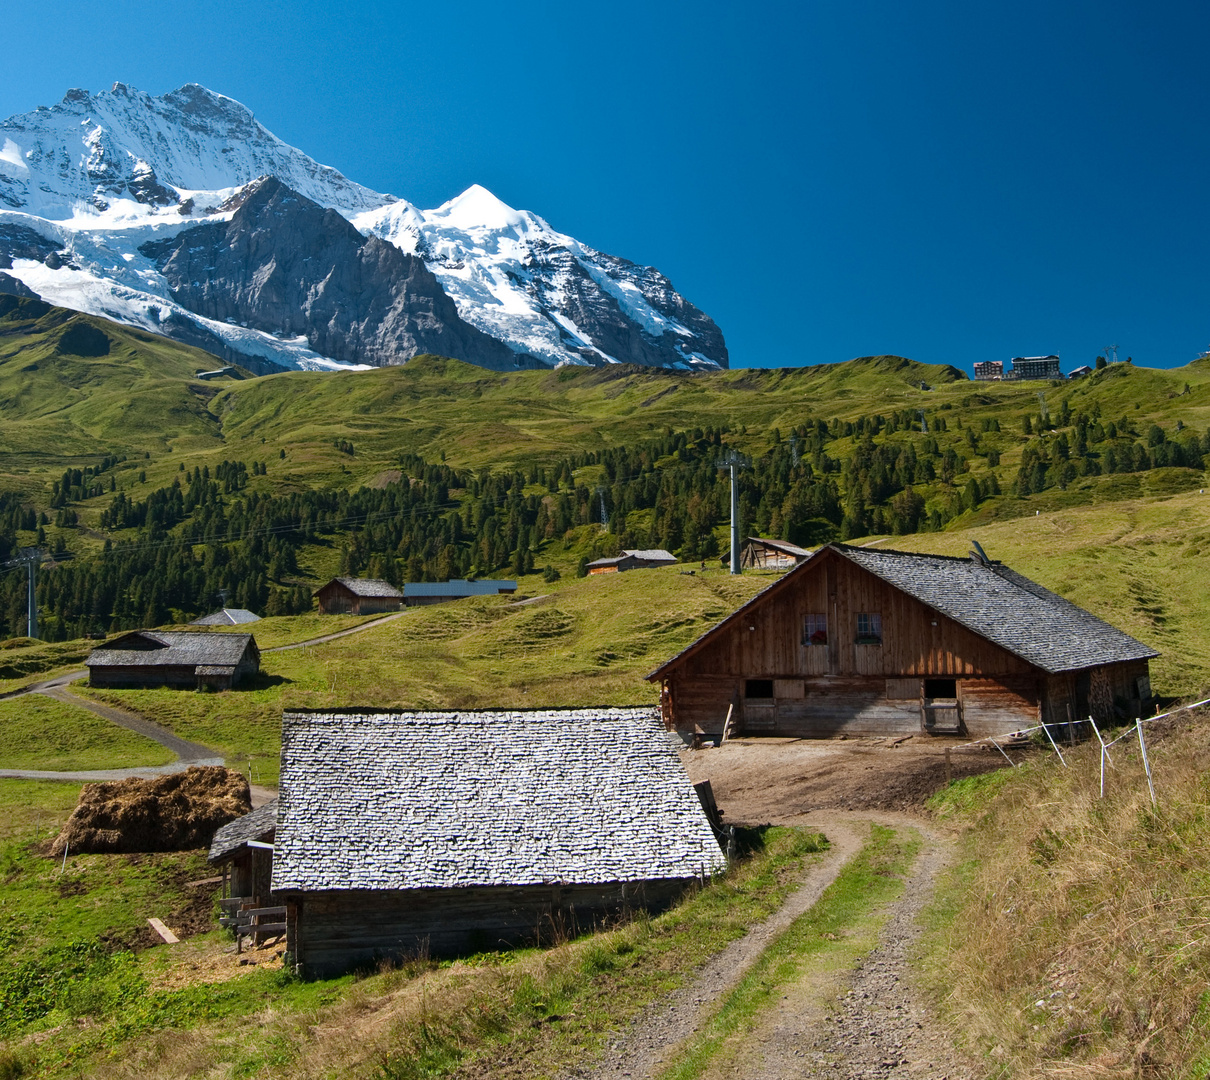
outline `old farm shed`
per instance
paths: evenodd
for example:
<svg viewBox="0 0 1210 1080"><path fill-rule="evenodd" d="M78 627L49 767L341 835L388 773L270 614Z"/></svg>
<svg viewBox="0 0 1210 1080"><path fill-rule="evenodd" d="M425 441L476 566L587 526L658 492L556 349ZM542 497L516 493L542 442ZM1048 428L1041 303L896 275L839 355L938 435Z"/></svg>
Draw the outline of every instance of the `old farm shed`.
<svg viewBox="0 0 1210 1080"><path fill-rule="evenodd" d="M674 565L677 561L676 557L664 549L625 549L620 556L603 558L587 563L587 570L590 575L606 573L622 572L635 569Z"/></svg>
<svg viewBox="0 0 1210 1080"><path fill-rule="evenodd" d="M404 593L388 582L377 579L361 579L337 576L315 592L321 614L349 614L360 615L401 610L404 603Z"/></svg>
<svg viewBox="0 0 1210 1080"><path fill-rule="evenodd" d="M789 569L809 558L812 552L785 541L749 536L740 551L740 564L742 568L754 568L784 570ZM730 553L722 555L720 561L725 565L729 564Z"/></svg>
<svg viewBox="0 0 1210 1080"><path fill-rule="evenodd" d="M488 949L576 926L583 927L625 907L663 908L691 881L721 870L725 862L703 808L654 709L606 709L443 713L288 712L284 714L280 790L272 884L278 902L287 904L287 948L306 974L334 973L427 949L436 956Z"/></svg>
<svg viewBox="0 0 1210 1080"><path fill-rule="evenodd" d="M224 870L227 897L244 899L249 906L261 907L269 901L272 866L272 842L274 838L278 805L277 800L273 800L221 827L214 835L208 856L209 864Z"/></svg>
<svg viewBox="0 0 1210 1080"><path fill-rule="evenodd" d="M1151 696L1148 661L1156 651L1007 567L975 553L967 559L828 544L647 677L662 682L666 724L684 733L722 734L730 709L734 730L750 733L814 738L838 734L877 735L962 731L982 737L1039 724L1136 715Z"/></svg>
<svg viewBox="0 0 1210 1080"><path fill-rule="evenodd" d="M197 631L140 630L125 634L94 649L85 662L89 672L89 685L96 687L140 687L171 686L201 689L230 689L243 679L259 672L259 651L252 634Z"/></svg>

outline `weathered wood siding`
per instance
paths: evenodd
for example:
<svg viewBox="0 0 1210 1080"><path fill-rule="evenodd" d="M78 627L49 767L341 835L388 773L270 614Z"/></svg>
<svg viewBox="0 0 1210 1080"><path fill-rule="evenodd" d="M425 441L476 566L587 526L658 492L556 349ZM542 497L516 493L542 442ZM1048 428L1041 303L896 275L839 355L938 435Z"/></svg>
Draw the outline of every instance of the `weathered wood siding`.
<svg viewBox="0 0 1210 1080"><path fill-rule="evenodd" d="M95 687L111 687L116 688L131 687L169 686L195 688L199 685L195 664L174 666L125 666L109 665L90 668L89 685Z"/></svg>
<svg viewBox="0 0 1210 1080"><path fill-rule="evenodd" d="M242 848L231 861L231 896L252 896L257 906L268 906L271 896L272 853L266 849Z"/></svg>
<svg viewBox="0 0 1210 1080"><path fill-rule="evenodd" d="M373 891L365 890L318 892L287 896L287 950L306 975L324 977L418 955L451 956L527 943L549 941L588 928L627 909L661 910L671 904L689 882L682 879L599 885L502 887Z"/></svg>
<svg viewBox="0 0 1210 1080"><path fill-rule="evenodd" d="M361 615L396 611L402 609L404 602L403 597L375 596L359 596L339 582L330 582L316 593L320 614L348 614Z"/></svg>
<svg viewBox="0 0 1210 1080"><path fill-rule="evenodd" d="M1036 726L1040 721L1040 708L1042 683L1036 674L957 680L957 686L962 715L967 732L973 737L984 737Z"/></svg>
<svg viewBox="0 0 1210 1080"><path fill-rule="evenodd" d="M738 731L801 737L840 735L895 735L921 731L925 679L952 679L964 730L976 737L1010 732L1046 721L1065 723L1069 704L1075 715L1108 720L1116 710L1139 708L1138 680L1148 674L1147 660L1105 665L1082 672L1050 676L1021 658L899 590L841 556L826 552L666 674L673 721L679 731L721 735L729 704L734 704ZM882 644L857 643L857 616L863 612L881 615ZM827 615L827 644L803 644L805 618L813 613ZM751 698L747 692L751 679L770 682L772 695Z"/></svg>
<svg viewBox="0 0 1210 1080"><path fill-rule="evenodd" d="M911 675L960 676L1032 673L1029 663L921 603L844 558L826 552L815 562L728 632L685 659L678 672L686 676L729 674L750 678L825 675L841 676L864 675L890 677ZM856 644L857 614L870 612L880 613L884 637L881 645ZM802 645L804 617L813 612L828 616L828 645Z"/></svg>

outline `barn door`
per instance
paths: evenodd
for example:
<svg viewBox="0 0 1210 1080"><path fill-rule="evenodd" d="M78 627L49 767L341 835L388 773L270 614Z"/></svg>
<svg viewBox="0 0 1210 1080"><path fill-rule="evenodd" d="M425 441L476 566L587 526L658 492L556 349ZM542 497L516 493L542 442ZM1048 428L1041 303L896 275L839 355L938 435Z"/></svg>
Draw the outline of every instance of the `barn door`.
<svg viewBox="0 0 1210 1080"><path fill-rule="evenodd" d="M921 709L922 728L925 732L941 734L957 734L963 730L963 722L960 701L958 697L956 679L925 679L922 686Z"/></svg>

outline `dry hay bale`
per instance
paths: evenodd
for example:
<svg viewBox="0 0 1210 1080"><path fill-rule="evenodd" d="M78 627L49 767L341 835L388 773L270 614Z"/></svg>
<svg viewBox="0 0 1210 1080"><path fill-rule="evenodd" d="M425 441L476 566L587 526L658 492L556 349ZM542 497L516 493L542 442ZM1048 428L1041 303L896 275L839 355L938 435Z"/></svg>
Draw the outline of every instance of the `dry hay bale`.
<svg viewBox="0 0 1210 1080"><path fill-rule="evenodd" d="M84 785L79 802L51 849L51 855L62 855L65 849L73 853L113 853L185 850L208 846L216 829L251 811L249 784L245 777L226 768L193 766L186 771L146 780L137 778Z"/></svg>

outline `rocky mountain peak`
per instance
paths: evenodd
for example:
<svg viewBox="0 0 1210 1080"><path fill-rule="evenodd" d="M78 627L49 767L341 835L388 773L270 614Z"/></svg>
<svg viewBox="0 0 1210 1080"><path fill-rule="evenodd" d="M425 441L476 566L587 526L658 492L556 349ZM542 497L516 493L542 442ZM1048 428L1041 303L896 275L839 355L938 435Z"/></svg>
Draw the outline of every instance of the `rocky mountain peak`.
<svg viewBox="0 0 1210 1080"><path fill-rule="evenodd" d="M236 293L227 302L209 287L204 298L167 276L173 265L145 254L189 231L256 218L278 260L290 257L282 235L311 256L345 260L318 268L325 274L352 273L369 299L395 295L397 279L411 281L409 296L431 295L434 314L441 305L427 280L452 304L456 319L433 315L442 326L472 328L495 346L460 331L448 340L487 366L627 363L690 368L727 367L728 356L721 332L709 317L678 294L660 271L605 254L555 230L537 214L513 208L477 183L432 211L366 188L273 136L242 103L193 82L158 97L116 81L108 91L70 90L60 103L0 121L0 214L45 244L54 257L26 258L33 245L0 240L0 264L13 279L53 302L198 342L220 340L225 357L257 357L256 364L309 367L403 362L410 340L350 316L360 330L346 341L287 319L296 332L283 336L276 309L259 293L252 304L236 266L228 266L221 280ZM300 266L297 288L320 288ZM313 313L324 309L311 298L303 306ZM414 257L416 265L397 262L396 254ZM376 266L390 281L371 281Z"/></svg>

